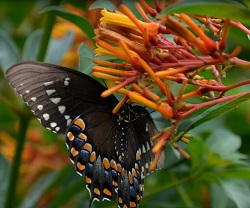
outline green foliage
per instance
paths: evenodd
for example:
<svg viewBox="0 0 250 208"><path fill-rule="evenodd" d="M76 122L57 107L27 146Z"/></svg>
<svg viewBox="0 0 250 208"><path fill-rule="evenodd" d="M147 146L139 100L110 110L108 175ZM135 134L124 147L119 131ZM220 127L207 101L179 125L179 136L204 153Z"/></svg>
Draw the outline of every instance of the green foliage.
<svg viewBox="0 0 250 208"><path fill-rule="evenodd" d="M174 13L181 13L183 12L188 14L192 14L208 16L220 18L228 18L232 20L241 22L241 23L246 25L250 25L249 19L250 15L250 13L249 8L235 1L229 0L223 0L219 1L215 0L202 0L198 1L194 0L190 0L188 1L184 1L178 2L165 9L161 14L161 15Z"/></svg>
<svg viewBox="0 0 250 208"><path fill-rule="evenodd" d="M42 10L41 13L50 13L56 15L65 19L69 21L74 23L76 25L87 35L89 39L93 41L94 35L95 37L94 30L94 29L90 22L86 19L80 16L74 14L70 12L63 8L55 6L51 6Z"/></svg>

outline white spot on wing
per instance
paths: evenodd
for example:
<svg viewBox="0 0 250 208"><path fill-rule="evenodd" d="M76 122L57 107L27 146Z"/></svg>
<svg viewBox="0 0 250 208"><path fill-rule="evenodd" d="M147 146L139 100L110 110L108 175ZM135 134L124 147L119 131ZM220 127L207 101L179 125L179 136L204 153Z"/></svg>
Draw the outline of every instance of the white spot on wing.
<svg viewBox="0 0 250 208"><path fill-rule="evenodd" d="M149 151L150 151L150 147L148 141L146 145L146 150Z"/></svg>
<svg viewBox="0 0 250 208"><path fill-rule="evenodd" d="M43 105L38 105L37 108L38 110L42 110L43 109Z"/></svg>
<svg viewBox="0 0 250 208"><path fill-rule="evenodd" d="M37 98L36 97L32 97L31 100L32 101L36 101Z"/></svg>
<svg viewBox="0 0 250 208"><path fill-rule="evenodd" d="M60 127L56 127L55 130L58 131L60 130Z"/></svg>
<svg viewBox="0 0 250 208"><path fill-rule="evenodd" d="M69 82L70 78L68 77L66 77L64 81L64 85L67 86L69 85Z"/></svg>
<svg viewBox="0 0 250 208"><path fill-rule="evenodd" d="M62 115L65 111L66 109L66 107L65 106L58 106L58 109Z"/></svg>
<svg viewBox="0 0 250 208"><path fill-rule="evenodd" d="M53 122L49 124L51 125L50 126L53 128L57 126L57 123Z"/></svg>
<svg viewBox="0 0 250 208"><path fill-rule="evenodd" d="M144 145L142 145L142 153L146 153L146 150Z"/></svg>
<svg viewBox="0 0 250 208"><path fill-rule="evenodd" d="M31 90L26 90L25 93L29 93L30 91Z"/></svg>
<svg viewBox="0 0 250 208"><path fill-rule="evenodd" d="M57 105L60 101L62 99L60 98L50 98L51 102L52 102Z"/></svg>
<svg viewBox="0 0 250 208"><path fill-rule="evenodd" d="M54 82L52 81L48 81L50 82L45 82L44 85L47 86L54 84Z"/></svg>
<svg viewBox="0 0 250 208"><path fill-rule="evenodd" d="M67 121L70 117L69 115L68 115L66 115L64 116Z"/></svg>
<svg viewBox="0 0 250 208"><path fill-rule="evenodd" d="M68 119L67 122L67 126L69 126L71 124L72 120L70 119Z"/></svg>
<svg viewBox="0 0 250 208"><path fill-rule="evenodd" d="M47 95L49 96L53 94L53 93L57 91L53 89L48 89L50 90L46 90Z"/></svg>
<svg viewBox="0 0 250 208"><path fill-rule="evenodd" d="M43 117L46 121L49 120L50 116L48 113L44 113L46 114L43 114Z"/></svg>

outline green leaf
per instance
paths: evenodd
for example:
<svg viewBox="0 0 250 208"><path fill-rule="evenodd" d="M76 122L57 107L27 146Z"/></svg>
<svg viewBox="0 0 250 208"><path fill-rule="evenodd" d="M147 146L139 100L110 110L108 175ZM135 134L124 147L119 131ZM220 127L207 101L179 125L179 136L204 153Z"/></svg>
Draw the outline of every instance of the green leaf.
<svg viewBox="0 0 250 208"><path fill-rule="evenodd" d="M94 33L94 29L92 25L86 18L76 15L61 7L55 6L51 6L42 10L40 13L48 13L56 15L69 21L73 23L79 27L87 36L94 44L94 41L93 39L95 35Z"/></svg>
<svg viewBox="0 0 250 208"><path fill-rule="evenodd" d="M113 3L108 0L98 0L94 2L93 2L89 8L89 10L100 8L101 9L105 8L110 11L117 10L117 8Z"/></svg>
<svg viewBox="0 0 250 208"><path fill-rule="evenodd" d="M83 189L85 189L84 182L82 181L84 181L82 177L78 177L78 180L77 180L73 183L66 187L64 187L62 191L57 195L56 196L51 202L49 206L49 208L59 208L61 207L68 201L72 198L79 193L83 192ZM87 207L89 203L87 199L82 201L86 202L81 204L82 207Z"/></svg>
<svg viewBox="0 0 250 208"><path fill-rule="evenodd" d="M225 103L221 103L209 108L209 109L204 112L198 116L188 119L183 121L178 128L178 132L183 132L185 133L194 128L208 121L224 114L236 108L241 103L250 99L250 93L248 93L244 95Z"/></svg>
<svg viewBox="0 0 250 208"><path fill-rule="evenodd" d="M64 55L70 48L72 44L74 38L74 34L73 32L69 32L62 38L51 38L48 46L48 50L46 54L45 61L45 62L55 64L59 64L62 59Z"/></svg>
<svg viewBox="0 0 250 208"><path fill-rule="evenodd" d="M194 139L192 139L188 146L188 148L192 158L191 159L191 165L193 170L198 169L200 169L205 166L207 162L205 160L205 149L204 142L200 140Z"/></svg>
<svg viewBox="0 0 250 208"><path fill-rule="evenodd" d="M250 197L249 185L245 181L239 180L221 180L221 186L224 190L226 193L227 197L233 201L237 206L237 208L249 208L250 206Z"/></svg>
<svg viewBox="0 0 250 208"><path fill-rule="evenodd" d="M228 208L227 203L228 205L228 197L227 199L225 191L217 184L212 184L214 183L210 184L211 197L210 197L212 202L212 206L210 207Z"/></svg>
<svg viewBox="0 0 250 208"><path fill-rule="evenodd" d="M80 61L78 70L84 73L89 75L92 71L92 67L97 64L92 63L95 58L95 54L92 48L91 48L87 45L85 43L81 43L79 49L78 48L79 63Z"/></svg>
<svg viewBox="0 0 250 208"><path fill-rule="evenodd" d="M55 64L59 64L63 57L65 53L69 50L74 38L74 36L73 32L69 32L62 38L52 38L50 39L45 59L45 62ZM42 29L39 29L30 34L26 41L24 47L23 56L23 60L36 60L38 51L40 44L43 31Z"/></svg>
<svg viewBox="0 0 250 208"><path fill-rule="evenodd" d="M160 13L160 16L167 14L178 13L183 13L200 15L221 18L230 19L239 22L246 25L250 25L250 11L248 8L241 4L235 1L223 0L217 1L219 0L199 0L201 1L194 0L191 0L187 1L181 1L174 4L173 4L165 9Z"/></svg>
<svg viewBox="0 0 250 208"><path fill-rule="evenodd" d="M207 138L206 143L207 149L209 150L207 155L210 165L211 166L215 169L217 168L228 167L241 164L242 165L246 165L247 162L243 159L247 159L247 156L242 154L237 151L241 145L241 141L240 137L225 129L217 129L212 132L212 134Z"/></svg>
<svg viewBox="0 0 250 208"><path fill-rule="evenodd" d="M18 49L16 45L9 35L4 30L0 29L0 47L1 45L0 54L0 67L4 72L5 73L8 68L15 63L18 63L16 62L20 61L20 57Z"/></svg>
<svg viewBox="0 0 250 208"><path fill-rule="evenodd" d="M216 129L218 130L214 130L211 135L207 138L206 143L207 146L210 150L211 151L218 154L223 158L228 158L238 150L241 145L241 141L240 137L227 130L221 129Z"/></svg>
<svg viewBox="0 0 250 208"><path fill-rule="evenodd" d="M249 180L250 182L250 168L229 168L231 169L227 169L220 171L217 173L218 177L223 178L231 178L238 179Z"/></svg>
<svg viewBox="0 0 250 208"><path fill-rule="evenodd" d="M20 208L35 207L35 206L40 198L48 188L54 181L57 175L57 173L50 173L40 178L39 179L32 187L24 199L19 207Z"/></svg>
<svg viewBox="0 0 250 208"><path fill-rule="evenodd" d="M7 187L9 178L10 170L10 166L6 158L1 154L0 155L0 184L1 184L0 189L0 196L1 194L0 201L0 207L3 207L4 201L6 194Z"/></svg>
<svg viewBox="0 0 250 208"><path fill-rule="evenodd" d="M25 60L33 60L35 61L37 56L38 50L40 46L41 39L43 31L42 29L38 29L34 31L27 37L27 38L24 45L23 52L22 51L23 56L22 59Z"/></svg>

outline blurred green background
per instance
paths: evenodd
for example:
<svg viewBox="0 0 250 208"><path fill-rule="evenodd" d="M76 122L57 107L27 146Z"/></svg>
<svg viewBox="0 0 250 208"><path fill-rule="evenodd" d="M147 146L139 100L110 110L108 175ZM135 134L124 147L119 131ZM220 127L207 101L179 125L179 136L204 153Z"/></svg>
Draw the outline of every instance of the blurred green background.
<svg viewBox="0 0 250 208"><path fill-rule="evenodd" d="M0 3L0 138L0 207L7 207L6 200L12 200L12 207L32 208L37 207L87 207L89 202L89 194L85 187L85 180L76 173L68 158L63 135L57 135L43 128L25 106L21 99L8 84L5 78L5 72L8 67L21 60L36 60L42 38L43 30L47 30L50 19L47 13L38 13L47 6L59 4L73 13L86 18L94 28L98 26L100 15L98 10L87 10L94 1L49 1L45 0L27 1L1 1ZM147 177L145 181L145 195L139 205L144 208L161 207L180 208L184 207L195 208L201 207L208 208L212 207L227 208L239 207L250 208L250 193L249 189L250 173L249 161L250 149L250 102L246 101L229 113L206 123L191 131L195 136L188 145L179 144L184 149L193 157L188 161L169 146L165 151L166 158L165 168ZM73 68L78 68L80 58L82 71L89 72L92 64L94 44L87 34L72 23L56 17L49 44L44 61L59 64ZM250 44L248 36L237 28L231 27L227 44L227 52L231 51L239 44L242 48L239 58L250 61ZM227 72L227 77L222 81L226 85L249 79L250 75L249 69L233 68ZM26 135L23 149L20 153L19 177L17 172L11 173L11 169L15 164L18 146L22 145L19 139L22 135ZM155 111L152 116L155 120L159 129L166 126L166 122L161 119ZM94 207L117 207L117 202L105 202L101 203L94 202ZM16 178L16 193L10 191L15 187L8 188L10 178ZM245 86L228 93L234 94L249 90L250 86ZM235 1L210 1L216 11L219 7L216 3L230 2L235 4ZM114 5L109 1L102 1L101 5L110 8ZM133 1L124 1L134 12ZM249 1L239 1L244 4L247 12ZM27 132L21 132L22 128L25 129L25 124L28 125ZM113 1L117 6L120 1ZM203 3L207 1L195 1ZM239 13L234 15L243 15ZM250 26L250 17L248 27Z"/></svg>

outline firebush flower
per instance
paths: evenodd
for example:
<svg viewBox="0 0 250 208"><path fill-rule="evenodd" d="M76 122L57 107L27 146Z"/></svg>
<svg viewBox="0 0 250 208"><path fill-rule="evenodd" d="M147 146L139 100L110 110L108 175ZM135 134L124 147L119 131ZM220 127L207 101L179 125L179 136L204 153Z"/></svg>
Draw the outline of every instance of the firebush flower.
<svg viewBox="0 0 250 208"><path fill-rule="evenodd" d="M145 1L141 0L135 6L142 17L145 21L140 20L124 5L119 6L120 11L110 12L103 8L99 27L95 30L96 36L97 49L95 50L96 56L108 56L112 59L119 59L119 62L95 59L95 63L98 65L93 67L93 75L107 80L110 88L103 92L101 96L106 97L116 92L124 94L123 103L127 101L140 104L159 112L164 119L171 120L172 125L164 129L157 135L152 138L153 141L159 140L153 149L156 154L156 158L151 167L153 169L157 162L158 157L167 145L170 144L187 158L191 158L188 154L177 145L178 140L187 144L191 135L179 134L177 136L176 129L182 120L196 111L205 107L210 106L236 98L243 95L244 93L238 94L231 96L224 96L228 90L250 83L249 80L229 86L222 85L221 77L225 77L225 73L231 66L250 67L250 63L236 57L240 51L240 47L236 47L230 54L225 53L227 36L230 26L236 26L249 34L249 30L239 23L236 23L230 20L183 14L165 15L154 21L154 17L160 14L163 8L158 1L154 1L156 9L150 7ZM213 31L215 37L212 39L204 32L204 28L208 28ZM175 84L181 85L180 90L177 94L170 88ZM213 79L204 77L200 73L204 71L211 72ZM188 100L195 97L201 98L201 103L192 103ZM186 91L187 85L193 85L193 91ZM116 113L122 105L119 103L113 112ZM197 25L198 19L203 25ZM147 14L152 15L151 19L148 18Z"/></svg>

